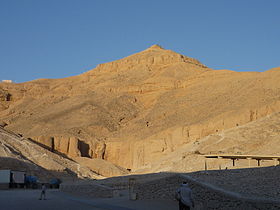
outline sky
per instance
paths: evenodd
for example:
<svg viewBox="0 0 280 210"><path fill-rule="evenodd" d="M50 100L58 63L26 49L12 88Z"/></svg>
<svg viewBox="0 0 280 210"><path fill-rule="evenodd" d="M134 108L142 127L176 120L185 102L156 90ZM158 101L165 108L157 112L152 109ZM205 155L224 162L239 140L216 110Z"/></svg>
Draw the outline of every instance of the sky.
<svg viewBox="0 0 280 210"><path fill-rule="evenodd" d="M77 75L94 68L99 64L119 59L144 50L154 44L158 44L166 49L170 49L184 55L195 58L209 67L215 69L228 69L238 71L263 71L280 66L280 0L236 0L232 1L226 0L192 0L0 0L0 80L10 79L16 82L23 82L41 78L62 78Z"/></svg>

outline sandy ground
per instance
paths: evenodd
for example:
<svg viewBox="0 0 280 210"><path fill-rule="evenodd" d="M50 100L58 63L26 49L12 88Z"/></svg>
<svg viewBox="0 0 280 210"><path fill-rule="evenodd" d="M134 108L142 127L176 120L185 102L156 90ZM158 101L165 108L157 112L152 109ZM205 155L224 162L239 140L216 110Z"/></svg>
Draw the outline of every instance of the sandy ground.
<svg viewBox="0 0 280 210"><path fill-rule="evenodd" d="M63 193L57 190L47 190L47 200L39 200L40 190L2 190L0 193L0 209L11 210L33 210L37 209L44 210L51 210L55 209L64 210L102 210L141 210L145 209L158 210L174 210L178 208L176 201L158 200L147 201L143 200L139 201L129 201L126 196L116 198L94 199L79 197Z"/></svg>

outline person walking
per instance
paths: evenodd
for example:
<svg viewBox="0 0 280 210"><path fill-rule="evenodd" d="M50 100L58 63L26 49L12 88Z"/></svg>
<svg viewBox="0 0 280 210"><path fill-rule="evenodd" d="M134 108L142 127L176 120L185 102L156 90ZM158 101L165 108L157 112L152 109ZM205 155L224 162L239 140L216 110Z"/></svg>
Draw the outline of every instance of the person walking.
<svg viewBox="0 0 280 210"><path fill-rule="evenodd" d="M190 210L191 207L194 207L194 202L192 196L192 191L186 182L182 182L184 183L178 188L176 194L176 198L179 202L179 210Z"/></svg>
<svg viewBox="0 0 280 210"><path fill-rule="evenodd" d="M39 200L42 200L43 196L45 201L46 199L46 188L45 184L42 184L41 193Z"/></svg>

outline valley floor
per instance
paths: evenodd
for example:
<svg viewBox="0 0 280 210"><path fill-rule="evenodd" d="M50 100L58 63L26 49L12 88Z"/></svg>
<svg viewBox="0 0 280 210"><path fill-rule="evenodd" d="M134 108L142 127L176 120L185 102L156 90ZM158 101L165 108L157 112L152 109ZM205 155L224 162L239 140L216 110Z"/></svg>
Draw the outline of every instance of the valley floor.
<svg viewBox="0 0 280 210"><path fill-rule="evenodd" d="M203 171L183 174L171 173L162 173L116 177L107 179L91 181L87 180L65 184L70 187L70 192L65 192L58 190L47 190L47 200L39 200L40 190L0 190L0 209L11 210L34 210L36 209L49 210L57 209L62 210L126 210L173 210L178 209L178 203L174 199L174 193L182 181L187 181L192 189L195 202L195 209L222 209L226 210L233 209L244 209L248 210L265 209L280 209L279 190L279 174L280 166L276 167L270 167L229 170ZM110 198L96 198L90 193L98 191L98 186L104 186L104 188L118 192L117 196ZM137 200L133 201L128 199L128 190L127 185L130 178L136 179L134 190L137 194Z"/></svg>
<svg viewBox="0 0 280 210"><path fill-rule="evenodd" d="M93 199L75 196L64 193L57 190L47 190L47 200L39 200L40 190L0 190L0 209L7 210L38 210L36 209L45 210L57 210L55 209L64 210L139 210L143 209L164 210L173 210L177 209L177 201L159 200L145 200L129 201L127 197L113 198Z"/></svg>
<svg viewBox="0 0 280 210"><path fill-rule="evenodd" d="M175 200L174 202L174 193L183 181L187 181L192 189L195 203L195 209L212 209L233 210L244 209L248 210L273 209L280 209L279 189L280 189L279 183L280 166L272 167L264 167L241 169L215 170L193 172L191 173L160 173L135 175L120 177L115 177L102 180L88 181L80 181L74 185L68 184L68 192L85 196L93 193L86 187L90 184L95 185L103 185L115 191L122 191L126 189L130 179L135 179L134 192L137 192L137 201L132 204L147 204L145 208L138 209L165 209L150 205L155 204L161 199L163 206L170 210L178 208ZM128 205L129 201L125 206L134 207ZM115 199L108 199L109 202ZM120 200L124 204L126 203ZM96 189L94 193L96 194Z"/></svg>

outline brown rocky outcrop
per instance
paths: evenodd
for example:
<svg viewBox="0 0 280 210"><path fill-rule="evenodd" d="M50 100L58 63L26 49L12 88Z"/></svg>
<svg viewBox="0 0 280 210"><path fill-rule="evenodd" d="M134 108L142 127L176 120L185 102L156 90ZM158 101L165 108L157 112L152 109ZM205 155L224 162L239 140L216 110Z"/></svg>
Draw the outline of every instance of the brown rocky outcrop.
<svg viewBox="0 0 280 210"><path fill-rule="evenodd" d="M0 89L0 101L11 101L12 97L12 95L8 92L2 89Z"/></svg>
<svg viewBox="0 0 280 210"><path fill-rule="evenodd" d="M25 171L29 175L33 175L38 176L39 180L44 182L48 182L51 178L55 177L59 178L63 181L70 180L77 178L97 178L102 177L87 167L81 165L76 162L62 156L54 153L36 144L28 139L22 137L10 131L8 131L0 127L0 169L8 169ZM43 141L48 142L47 137ZM44 138L40 138L41 140Z"/></svg>
<svg viewBox="0 0 280 210"><path fill-rule="evenodd" d="M4 127L8 125L6 122L2 121L0 121L0 127L4 128Z"/></svg>
<svg viewBox="0 0 280 210"><path fill-rule="evenodd" d="M93 158L104 159L104 157L106 149L106 145L104 141L95 141L90 143L90 157Z"/></svg>
<svg viewBox="0 0 280 210"><path fill-rule="evenodd" d="M52 151L56 151L64 154L70 157L70 158L77 157L81 156L81 152L79 149L79 139L75 137L53 136L55 137L47 136L41 136L37 137L33 137L32 139L37 142L48 148L48 149Z"/></svg>
<svg viewBox="0 0 280 210"><path fill-rule="evenodd" d="M104 141L96 141L98 140L88 142L88 143L77 138L78 137L56 136L38 136L40 137L36 137L30 138L34 141L45 147L50 150L50 151L55 152L55 151L66 155L71 158L80 157L88 157L93 158L104 159L105 152L106 148L106 145Z"/></svg>

